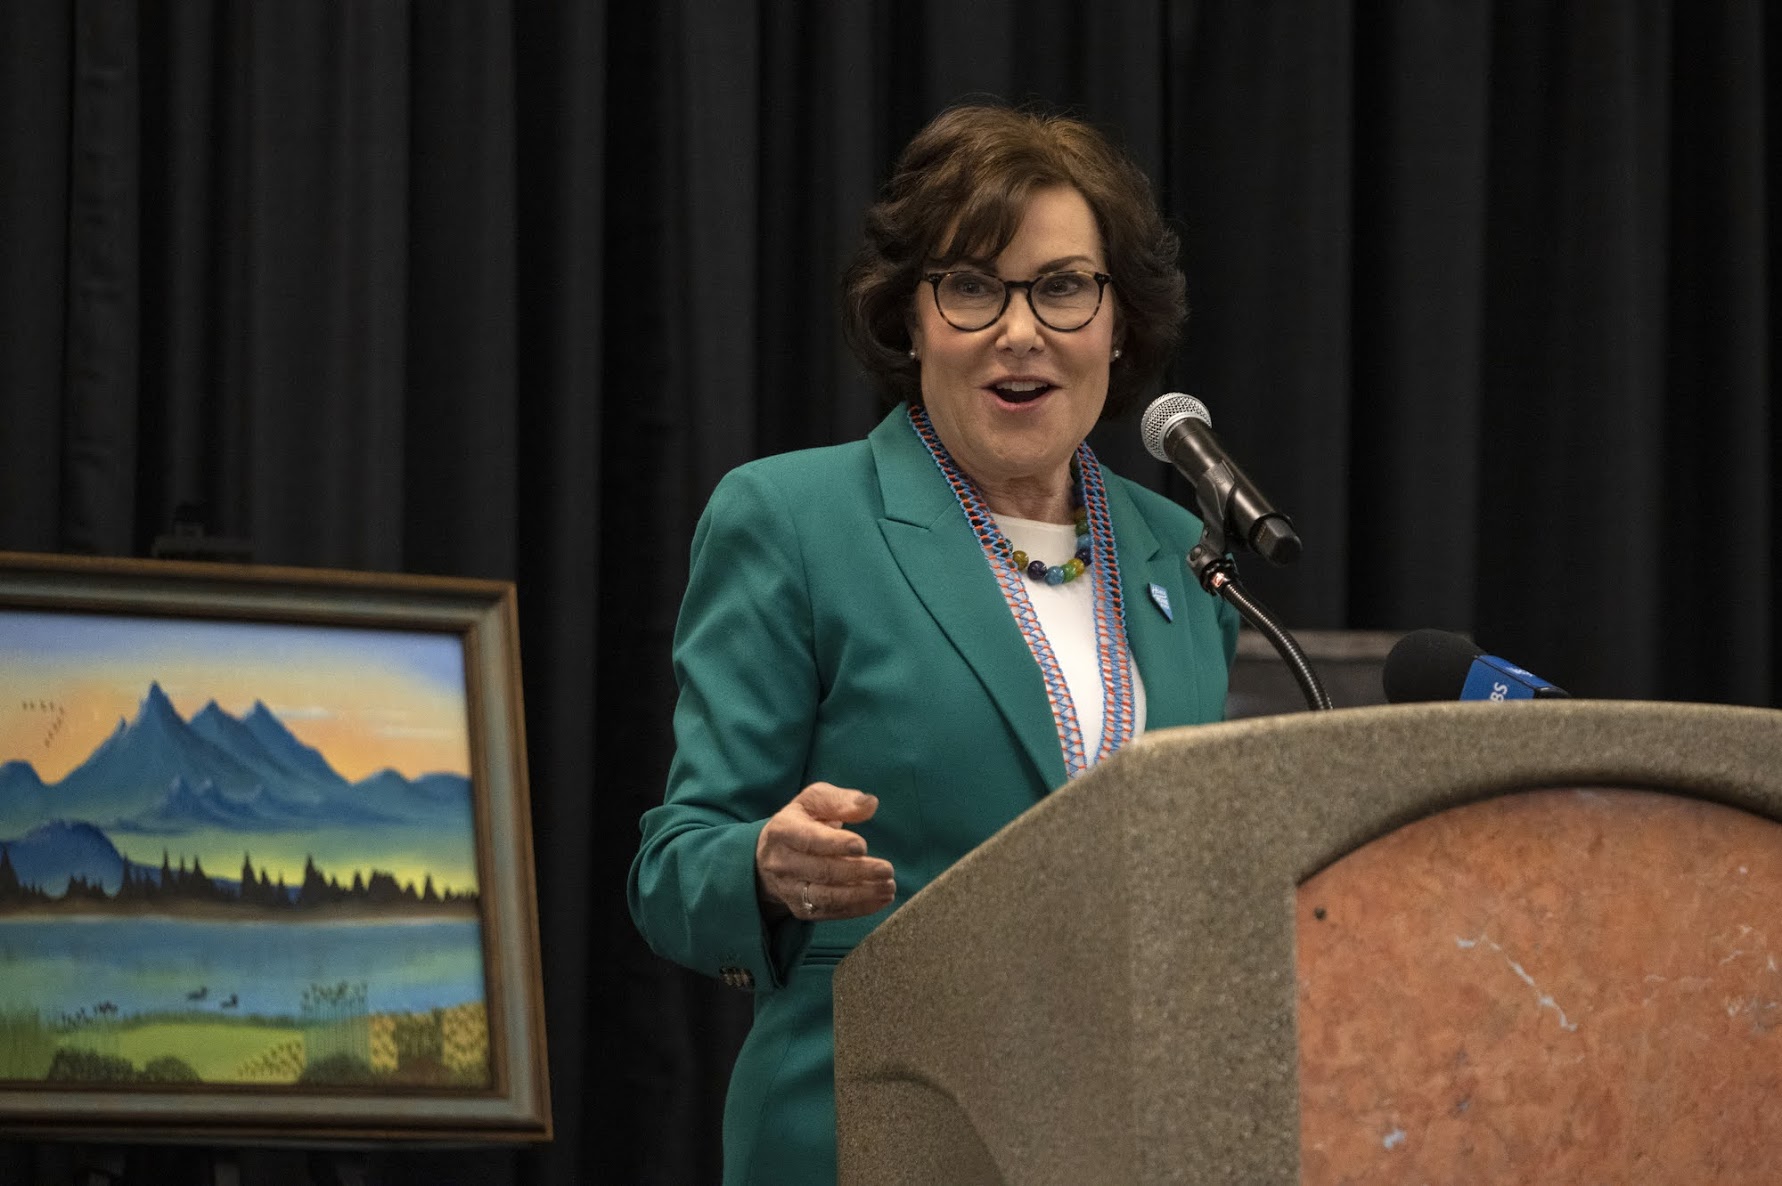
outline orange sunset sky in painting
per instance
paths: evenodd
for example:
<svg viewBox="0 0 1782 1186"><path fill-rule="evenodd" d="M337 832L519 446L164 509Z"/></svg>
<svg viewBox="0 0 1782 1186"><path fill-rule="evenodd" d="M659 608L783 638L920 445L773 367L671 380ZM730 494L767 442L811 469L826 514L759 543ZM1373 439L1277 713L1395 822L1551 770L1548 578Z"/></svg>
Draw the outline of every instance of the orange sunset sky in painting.
<svg viewBox="0 0 1782 1186"><path fill-rule="evenodd" d="M318 749L340 775L355 781L387 767L409 777L438 772L469 774L462 644L456 634L227 622L208 622L0 610L0 760L28 760L45 783L55 783L91 754L122 721L133 721L152 682L158 682L183 718L189 719L211 700L238 718L260 700L302 741Z"/></svg>

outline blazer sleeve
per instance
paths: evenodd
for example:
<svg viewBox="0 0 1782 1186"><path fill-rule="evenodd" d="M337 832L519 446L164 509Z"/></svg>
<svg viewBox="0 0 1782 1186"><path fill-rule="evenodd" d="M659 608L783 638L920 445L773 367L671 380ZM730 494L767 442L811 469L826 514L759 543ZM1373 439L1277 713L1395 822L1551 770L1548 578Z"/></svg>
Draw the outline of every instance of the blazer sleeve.
<svg viewBox="0 0 1782 1186"><path fill-rule="evenodd" d="M688 584L674 635L673 660L679 694L672 723L676 747L663 804L643 814L642 843L629 872L628 899L633 919L657 954L742 987L781 984L809 940L811 925L789 917L767 925L758 902L754 860L756 840L766 820L798 793L811 746L820 689L813 649L812 614L800 540L781 491L756 464L732 472L717 486L694 534Z"/></svg>

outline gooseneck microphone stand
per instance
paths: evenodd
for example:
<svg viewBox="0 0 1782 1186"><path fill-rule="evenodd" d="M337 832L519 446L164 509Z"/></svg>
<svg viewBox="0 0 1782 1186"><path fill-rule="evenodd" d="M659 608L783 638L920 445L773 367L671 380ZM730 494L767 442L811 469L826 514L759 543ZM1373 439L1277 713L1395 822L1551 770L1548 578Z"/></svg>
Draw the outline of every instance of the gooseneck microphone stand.
<svg viewBox="0 0 1782 1186"><path fill-rule="evenodd" d="M1270 611L1248 593L1237 579L1236 565L1229 555L1223 524L1227 521L1224 500L1215 492L1210 493L1214 506L1201 506L1204 534L1187 556L1190 567L1203 589L1233 605L1247 622L1267 637L1291 671L1311 710L1330 710L1335 707L1300 645ZM1202 492L1203 501L1209 492Z"/></svg>

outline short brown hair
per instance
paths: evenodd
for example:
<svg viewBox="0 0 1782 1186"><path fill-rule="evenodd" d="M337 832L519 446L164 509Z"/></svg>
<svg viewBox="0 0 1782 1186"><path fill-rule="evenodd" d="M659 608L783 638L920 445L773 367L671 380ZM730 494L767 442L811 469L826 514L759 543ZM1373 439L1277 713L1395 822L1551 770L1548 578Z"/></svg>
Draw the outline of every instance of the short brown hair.
<svg viewBox="0 0 1782 1186"><path fill-rule="evenodd" d="M1183 278L1177 262L1178 239L1159 214L1148 177L1100 132L1076 118L975 102L946 109L920 131L903 151L881 197L867 212L863 241L843 280L843 328L846 339L888 403L920 402L919 365L910 356L909 316L925 262L992 259L1013 239L1032 193L1056 185L1070 185L1084 196L1096 219L1113 282L1121 359L1113 365L1104 420L1122 414L1143 398L1172 354L1186 315Z"/></svg>

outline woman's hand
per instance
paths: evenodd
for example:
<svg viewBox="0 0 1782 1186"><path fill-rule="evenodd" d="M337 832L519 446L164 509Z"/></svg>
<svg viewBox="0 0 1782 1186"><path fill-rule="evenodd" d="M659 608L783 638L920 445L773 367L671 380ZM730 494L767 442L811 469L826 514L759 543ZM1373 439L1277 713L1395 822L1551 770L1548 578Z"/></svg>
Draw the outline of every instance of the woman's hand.
<svg viewBox="0 0 1782 1186"><path fill-rule="evenodd" d="M806 787L767 822L758 837L755 862L759 896L771 917L788 912L803 920L835 920L869 915L890 904L895 894L894 870L888 861L868 856L865 840L844 826L870 819L879 805L876 796L818 781Z"/></svg>

